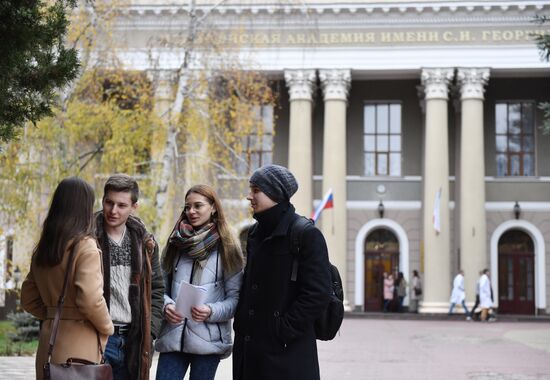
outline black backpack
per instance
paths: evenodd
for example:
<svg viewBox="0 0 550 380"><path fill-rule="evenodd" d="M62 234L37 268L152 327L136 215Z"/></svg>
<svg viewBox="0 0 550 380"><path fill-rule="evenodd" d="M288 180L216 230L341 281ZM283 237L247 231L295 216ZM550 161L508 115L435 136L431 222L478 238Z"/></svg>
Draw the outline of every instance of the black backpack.
<svg viewBox="0 0 550 380"><path fill-rule="evenodd" d="M329 270L331 277L331 289L330 300L326 308L321 315L315 322L315 333L317 339L326 341L331 340L335 337L342 323L344 315L343 297L343 288L341 278L339 273L337 267L329 263ZM291 277L291 281L297 281L297 276L299 263L298 258L300 251L301 241L303 232L308 226L313 225L312 221L302 216L297 219L290 227L291 252L294 257Z"/></svg>

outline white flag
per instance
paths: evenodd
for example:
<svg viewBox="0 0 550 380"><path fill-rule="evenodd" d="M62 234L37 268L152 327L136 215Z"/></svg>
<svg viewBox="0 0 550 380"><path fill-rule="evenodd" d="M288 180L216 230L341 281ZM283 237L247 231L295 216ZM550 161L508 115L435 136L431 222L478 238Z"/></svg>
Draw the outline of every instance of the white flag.
<svg viewBox="0 0 550 380"><path fill-rule="evenodd" d="M442 190L441 188L437 191L434 203L433 218L433 225L436 232L436 233L440 233L441 229L440 222L440 210L441 196Z"/></svg>

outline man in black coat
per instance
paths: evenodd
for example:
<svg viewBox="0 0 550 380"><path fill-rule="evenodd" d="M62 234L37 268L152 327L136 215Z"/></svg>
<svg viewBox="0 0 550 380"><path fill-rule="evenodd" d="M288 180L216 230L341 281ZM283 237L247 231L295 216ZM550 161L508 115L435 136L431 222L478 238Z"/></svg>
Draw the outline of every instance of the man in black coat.
<svg viewBox="0 0 550 380"><path fill-rule="evenodd" d="M257 223L250 228L247 245L247 262L240 296L234 321L235 339L233 357L233 380L320 380L314 322L328 304L330 291L330 279L327 247L322 233L311 225L303 232L299 259L297 281L291 281L293 258L289 235L292 224L299 218L289 199L299 189L296 179L288 169L275 165L267 165L254 172L250 179L250 192L248 196Z"/></svg>

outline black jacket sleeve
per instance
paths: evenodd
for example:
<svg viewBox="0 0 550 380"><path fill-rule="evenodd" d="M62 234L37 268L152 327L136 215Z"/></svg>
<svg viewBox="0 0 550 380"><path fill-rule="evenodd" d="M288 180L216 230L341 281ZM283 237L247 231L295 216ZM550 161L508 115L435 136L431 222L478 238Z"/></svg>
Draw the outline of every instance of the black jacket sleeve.
<svg viewBox="0 0 550 380"><path fill-rule="evenodd" d="M304 231L301 241L301 250L299 254L299 261L297 281L297 295L285 314L281 317L280 336L284 343L288 343L302 335L307 331L313 331L314 322L328 305L330 294L330 278L328 252L325 240L322 234L318 229L311 226Z"/></svg>
<svg viewBox="0 0 550 380"><path fill-rule="evenodd" d="M151 332L154 338L158 337L160 331L163 318L164 294L165 287L164 284L164 280L160 264L159 255L159 249L158 244L155 243L155 247L153 252L151 265L152 271L151 288L152 305L151 322Z"/></svg>

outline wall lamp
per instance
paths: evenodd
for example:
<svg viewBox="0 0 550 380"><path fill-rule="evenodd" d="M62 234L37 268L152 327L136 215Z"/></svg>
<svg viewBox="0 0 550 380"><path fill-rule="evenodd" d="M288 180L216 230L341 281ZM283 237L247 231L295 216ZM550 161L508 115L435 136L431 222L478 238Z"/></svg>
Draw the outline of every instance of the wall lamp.
<svg viewBox="0 0 550 380"><path fill-rule="evenodd" d="M383 203L381 199L377 207L377 210L380 218L383 218L384 216L385 208Z"/></svg>
<svg viewBox="0 0 550 380"><path fill-rule="evenodd" d="M513 210L515 217L515 219L519 219L521 212L521 208L518 202L516 200L514 207L513 205Z"/></svg>

